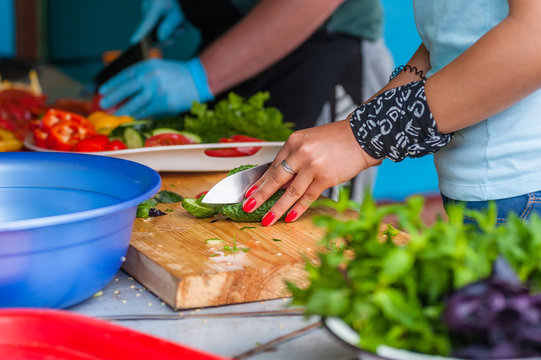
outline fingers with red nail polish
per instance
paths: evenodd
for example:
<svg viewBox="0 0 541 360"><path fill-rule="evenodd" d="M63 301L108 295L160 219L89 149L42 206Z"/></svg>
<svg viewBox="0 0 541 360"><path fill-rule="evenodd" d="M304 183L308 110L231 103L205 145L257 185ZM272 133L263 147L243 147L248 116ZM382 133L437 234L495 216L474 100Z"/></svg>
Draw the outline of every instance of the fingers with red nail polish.
<svg viewBox="0 0 541 360"><path fill-rule="evenodd" d="M255 209L256 204L256 200L252 198L250 198L244 203L243 208L244 211L249 213L250 212Z"/></svg>
<svg viewBox="0 0 541 360"><path fill-rule="evenodd" d="M292 210L286 215L285 220L286 223L289 223L295 220L297 216L297 212Z"/></svg>
<svg viewBox="0 0 541 360"><path fill-rule="evenodd" d="M269 212L263 217L262 221L262 225L264 226L268 226L271 225L271 224L275 218L275 214L273 212Z"/></svg>
<svg viewBox="0 0 541 360"><path fill-rule="evenodd" d="M245 195L246 198L250 197L258 188L258 187L254 185L255 186L253 186L249 189L248 190Z"/></svg>

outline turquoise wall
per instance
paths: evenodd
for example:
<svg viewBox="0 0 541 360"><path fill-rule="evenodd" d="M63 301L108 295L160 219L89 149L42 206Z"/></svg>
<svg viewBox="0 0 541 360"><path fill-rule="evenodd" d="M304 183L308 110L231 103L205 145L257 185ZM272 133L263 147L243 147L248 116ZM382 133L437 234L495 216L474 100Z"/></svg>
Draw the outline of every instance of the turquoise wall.
<svg viewBox="0 0 541 360"><path fill-rule="evenodd" d="M15 52L14 41L14 19L13 0L0 0L0 57L13 57Z"/></svg>
<svg viewBox="0 0 541 360"><path fill-rule="evenodd" d="M378 170L378 174L374 190L374 197L378 200L384 200L399 201L413 194L433 195L439 193L437 175L434 167L432 155L415 159L406 159L398 163L394 163L389 160L385 160ZM385 8L385 40L394 57L396 66L406 63L421 43L415 26L412 1L400 0L382 0Z"/></svg>

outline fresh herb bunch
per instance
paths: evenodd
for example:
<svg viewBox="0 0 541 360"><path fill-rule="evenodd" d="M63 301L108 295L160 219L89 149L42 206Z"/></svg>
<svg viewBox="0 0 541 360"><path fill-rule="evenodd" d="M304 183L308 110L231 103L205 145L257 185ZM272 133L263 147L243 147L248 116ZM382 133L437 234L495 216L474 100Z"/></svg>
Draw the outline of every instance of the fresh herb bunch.
<svg viewBox="0 0 541 360"><path fill-rule="evenodd" d="M283 123L283 117L279 110L273 107L264 107L264 103L270 98L269 92L259 92L247 99L233 93L229 93L227 98L220 101L216 104L213 110L208 109L207 105L195 102L191 109L191 115L186 116L184 126L186 131L200 135L204 143L217 143L221 138L228 138L234 135L240 134L270 141L284 141L292 133L293 123Z"/></svg>
<svg viewBox="0 0 541 360"><path fill-rule="evenodd" d="M537 254L541 253L541 219L534 215L528 224L513 216L506 225L496 226L496 208L492 205L486 212L468 211L457 205L448 208L449 222L439 219L431 226L425 226L419 218L424 199L417 197L410 198L405 204L377 206L371 197L367 196L361 205L352 201L346 196L341 196L337 203L326 200L323 205L334 207L339 213L351 208L359 211L358 218L344 220L339 216L320 216L315 219L316 224L327 229L322 241L328 251L319 254L318 264L307 261L306 267L310 284L302 289L291 283L287 284L293 295L293 303L305 306L307 315L314 314L341 318L360 334L362 348L373 351L381 345L429 354L448 355L452 352L450 332L441 319L446 298L454 291L490 275L493 263L501 255L511 264L521 281L537 288L541 279L541 263ZM389 225L382 237L378 230L388 216L396 217L399 228L410 235L408 245L398 246L393 242L399 231ZM462 223L465 215L477 220L477 226Z"/></svg>

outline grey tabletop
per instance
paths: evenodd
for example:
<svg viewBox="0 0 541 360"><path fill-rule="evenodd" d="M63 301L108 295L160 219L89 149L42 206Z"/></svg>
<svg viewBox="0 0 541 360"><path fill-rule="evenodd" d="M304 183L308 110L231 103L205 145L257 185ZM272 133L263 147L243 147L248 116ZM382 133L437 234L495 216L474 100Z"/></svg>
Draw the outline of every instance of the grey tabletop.
<svg viewBox="0 0 541 360"><path fill-rule="evenodd" d="M123 271L119 271L113 280L100 292L93 297L66 310L93 317L102 318L122 326L188 346L226 357L258 360L269 359L327 359L348 360L357 358L355 352L339 341L323 327L317 327L318 318L306 319L302 316L293 314L272 314L277 311L285 311L293 308L288 306L289 298L209 308L175 311ZM269 350L251 354L247 352L273 341ZM311 325L316 327L293 338L292 334ZM124 320L119 317L136 315L137 320ZM157 319L156 316L174 316L174 319ZM278 341L285 336L285 341Z"/></svg>

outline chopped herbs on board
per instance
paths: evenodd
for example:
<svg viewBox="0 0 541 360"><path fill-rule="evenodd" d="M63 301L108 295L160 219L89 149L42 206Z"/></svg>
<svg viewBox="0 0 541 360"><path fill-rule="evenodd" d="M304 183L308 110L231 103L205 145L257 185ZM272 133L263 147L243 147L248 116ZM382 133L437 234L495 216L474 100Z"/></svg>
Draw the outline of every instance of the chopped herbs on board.
<svg viewBox="0 0 541 360"><path fill-rule="evenodd" d="M157 204L162 203L174 203L179 202L183 200L182 196L174 192L166 190L162 190L153 197L146 200L139 204L138 204L136 212L136 217L140 218L155 217L159 216L166 215L166 212L171 212L173 209L166 209L165 212L158 209L156 209Z"/></svg>

